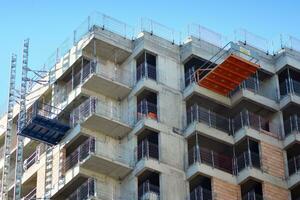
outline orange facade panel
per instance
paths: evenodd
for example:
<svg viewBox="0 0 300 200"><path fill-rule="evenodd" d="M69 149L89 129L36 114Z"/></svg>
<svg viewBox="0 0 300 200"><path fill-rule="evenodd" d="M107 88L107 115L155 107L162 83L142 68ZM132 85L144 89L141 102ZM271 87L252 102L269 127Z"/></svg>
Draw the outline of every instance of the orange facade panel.
<svg viewBox="0 0 300 200"><path fill-rule="evenodd" d="M259 65L251 62L243 58L233 54L230 54L223 62L212 69L203 77L197 81L200 86L204 87L220 94L226 96L237 87L245 80L258 71ZM201 73L206 69L200 69L195 73ZM196 77L200 77L197 74Z"/></svg>

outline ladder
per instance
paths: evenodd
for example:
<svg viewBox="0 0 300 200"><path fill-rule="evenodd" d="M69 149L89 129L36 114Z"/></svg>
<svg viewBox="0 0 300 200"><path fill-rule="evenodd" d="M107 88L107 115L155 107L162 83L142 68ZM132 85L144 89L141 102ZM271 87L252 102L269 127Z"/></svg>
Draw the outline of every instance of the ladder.
<svg viewBox="0 0 300 200"><path fill-rule="evenodd" d="M47 145L46 148L46 153L45 170L45 197L46 199L50 199L52 187L52 176L53 158L53 148L51 146Z"/></svg>
<svg viewBox="0 0 300 200"><path fill-rule="evenodd" d="M7 115L7 128L5 136L4 155L4 167L2 173L1 197L3 197L0 199L4 200L8 199L8 176L10 168L10 155L12 138L13 131L12 133L13 119L13 111L15 100L15 86L16 72L16 68L17 56L14 54L12 54L11 61L10 83L9 88L8 112Z"/></svg>
<svg viewBox="0 0 300 200"><path fill-rule="evenodd" d="M20 98L20 109L18 121L18 131L21 131L26 125L26 103L27 85L28 63L29 43L29 39L25 39L24 42L23 48L22 63L22 74ZM23 155L24 137L19 135L18 134L16 160L15 178L14 199L17 200L21 199L21 187L22 183L23 167Z"/></svg>

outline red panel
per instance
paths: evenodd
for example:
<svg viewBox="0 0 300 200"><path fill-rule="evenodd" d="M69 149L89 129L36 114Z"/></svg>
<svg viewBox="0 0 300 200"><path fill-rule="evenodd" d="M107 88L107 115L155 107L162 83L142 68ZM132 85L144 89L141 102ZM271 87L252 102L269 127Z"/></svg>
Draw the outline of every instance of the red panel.
<svg viewBox="0 0 300 200"><path fill-rule="evenodd" d="M201 80L197 80L199 85L218 93L222 95L226 96L233 90L257 71L260 66L256 64L237 56L232 54L226 58L222 63L218 65L213 69L205 76Z"/></svg>

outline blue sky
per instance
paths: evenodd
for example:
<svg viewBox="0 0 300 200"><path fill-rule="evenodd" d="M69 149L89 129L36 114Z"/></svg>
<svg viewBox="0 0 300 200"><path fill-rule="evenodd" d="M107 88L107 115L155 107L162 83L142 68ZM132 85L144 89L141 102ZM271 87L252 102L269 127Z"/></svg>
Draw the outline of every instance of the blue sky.
<svg viewBox="0 0 300 200"><path fill-rule="evenodd" d="M296 1L288 0L284 1L260 0L244 1L236 0L213 0L207 1L199 0L195 1L187 0L174 0L170 1L156 0L147 1L141 0L114 1L102 0L87 0L83 1L69 0L29 0L23 1L9 0L11 1L0 0L1 4L0 9L0 65L1 69L0 74L0 112L6 109L8 89L8 79L9 73L10 57L13 52L18 54L18 74L21 74L21 54L23 40L28 37L30 38L30 48L29 65L33 68L38 68L72 32L91 12L98 11L123 21L133 26L137 27L141 17L149 18L182 32L186 31L188 23L196 23L202 25L215 31L223 34L231 38L235 29L245 28L251 32L271 40L278 38L281 33L288 34L300 38L300 33L299 29L300 17L299 13L300 7L300 1Z"/></svg>

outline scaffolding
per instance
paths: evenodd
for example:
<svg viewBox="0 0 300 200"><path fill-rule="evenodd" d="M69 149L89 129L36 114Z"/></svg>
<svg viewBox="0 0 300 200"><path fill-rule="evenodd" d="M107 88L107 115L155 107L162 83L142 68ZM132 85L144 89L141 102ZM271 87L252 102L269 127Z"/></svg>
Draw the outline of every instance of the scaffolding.
<svg viewBox="0 0 300 200"><path fill-rule="evenodd" d="M11 61L10 83L9 92L8 110L7 117L7 130L5 136L4 162L4 166L2 174L2 192L1 196L3 200L8 199L8 184L7 184L10 165L10 152L11 148L12 138L13 130L12 132L13 120L13 111L15 100L15 86L16 72L16 68L17 56L14 54L12 54Z"/></svg>

